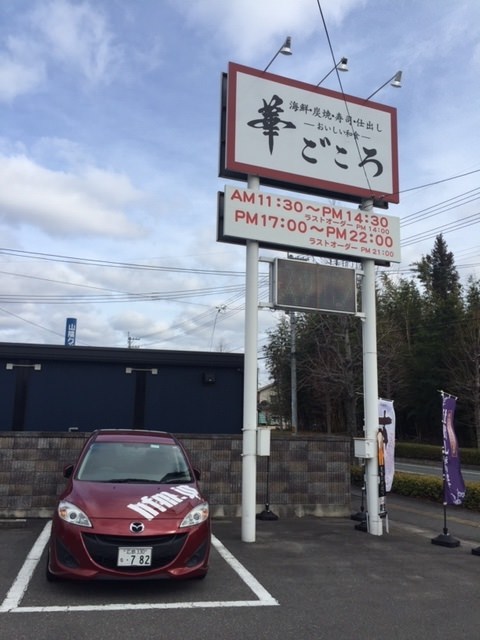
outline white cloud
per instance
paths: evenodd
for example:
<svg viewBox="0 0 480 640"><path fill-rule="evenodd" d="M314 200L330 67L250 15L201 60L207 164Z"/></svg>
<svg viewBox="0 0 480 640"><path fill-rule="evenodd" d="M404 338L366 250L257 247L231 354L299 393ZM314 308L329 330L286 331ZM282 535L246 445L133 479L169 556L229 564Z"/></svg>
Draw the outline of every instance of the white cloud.
<svg viewBox="0 0 480 640"><path fill-rule="evenodd" d="M5 49L3 53L0 50L0 102L10 102L20 95L31 92L39 87L42 83L45 77L45 67L42 61L35 56L34 53L27 43L18 38L10 37L7 39Z"/></svg>
<svg viewBox="0 0 480 640"><path fill-rule="evenodd" d="M230 60L262 69L290 34L294 56L277 58L271 71L314 84L332 68L330 49L316 0L37 0L0 2L0 220L3 247L58 255L191 268L244 271L245 248L216 242L217 192L226 181L217 179L219 112L219 76ZM411 188L478 167L474 137L480 123L476 101L479 55L478 32L464 27L480 19L480 3L465 0L449 3L429 0L388 3L383 0L320 0L335 56L348 56L350 72L341 77L346 94L367 96L398 69L404 69L403 87L399 92L386 86L377 99L398 107L401 189ZM142 338L140 346L210 349L217 305L227 304L227 312L217 316L213 344L242 349L243 337L242 293L226 287L244 284L244 278L67 264L1 255L1 269L18 275L3 276L4 293L59 295L73 302L0 305L21 317L0 312L1 339L63 342L64 318L70 314L79 318L78 340L90 344L127 346L127 331ZM475 186L476 175L471 178L404 193L389 213L402 218ZM212 287L212 294L173 300L109 303L102 289L135 293L183 290ZM404 228L404 237L455 219L471 211L459 207ZM470 254L477 228L446 235L450 249ZM432 249L433 239L404 248L406 265ZM103 303L80 304L71 294L102 294ZM264 309L259 316L260 335L276 316ZM334 73L323 86L339 90ZM478 264L478 241L470 260Z"/></svg>
<svg viewBox="0 0 480 640"><path fill-rule="evenodd" d="M121 51L119 46L115 44L115 39L102 12L88 2L72 3L65 0L51 0L39 4L32 14L32 22L44 39L50 55L58 61L71 65L79 69L82 74L91 82L108 81L113 67L121 58Z"/></svg>
<svg viewBox="0 0 480 640"><path fill-rule="evenodd" d="M131 337L139 341L140 338L148 334L164 332L168 330L168 324L160 320L152 323L151 319L147 318L144 314L137 310L130 308L112 317L111 322L112 329L126 335L130 333ZM137 346L141 346L140 342Z"/></svg>
<svg viewBox="0 0 480 640"><path fill-rule="evenodd" d="M44 85L55 66L60 66L69 70L74 70L91 84L110 83L116 75L123 58L122 50L108 24L103 12L88 2L73 3L66 0L50 0L46 2L37 2L30 14L23 14L19 23L22 27L6 37L3 51L0 46L0 102L11 102L17 97L37 91Z"/></svg>
<svg viewBox="0 0 480 640"><path fill-rule="evenodd" d="M259 57L271 51L273 55L280 46L287 35L301 34L306 38L314 32L321 32L323 28L318 6L315 0L242 0L209 0L193 3L189 0L170 0L172 6L183 14L189 26L195 30L201 29L211 33L214 24L215 28L215 39L228 44L230 52L240 60L258 61ZM351 8L365 5L365 0L323 0L322 5L323 14L332 24L339 24Z"/></svg>
<svg viewBox="0 0 480 640"><path fill-rule="evenodd" d="M140 202L141 194L135 189L126 176L88 166L82 173L55 172L39 165L22 154L11 157L0 157L0 182L9 187L0 191L0 214L3 219L14 225L27 224L43 230L48 235L72 235L81 234L122 238L142 236L146 232L129 220L126 212L127 208Z"/></svg>
<svg viewBox="0 0 480 640"><path fill-rule="evenodd" d="M36 139L28 151L26 148L20 149L13 145L9 147L5 144L5 155L13 155L13 152L28 155L35 161L52 169L58 166L62 167L76 168L87 165L93 161L83 146L79 143L67 138L55 137L41 137Z"/></svg>

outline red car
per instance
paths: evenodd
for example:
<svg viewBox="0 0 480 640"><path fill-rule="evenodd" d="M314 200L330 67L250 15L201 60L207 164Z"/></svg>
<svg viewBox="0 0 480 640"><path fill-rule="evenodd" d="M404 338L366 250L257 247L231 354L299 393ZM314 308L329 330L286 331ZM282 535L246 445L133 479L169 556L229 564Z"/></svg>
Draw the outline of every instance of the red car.
<svg viewBox="0 0 480 640"><path fill-rule="evenodd" d="M208 503L202 495L198 485L199 472L193 468L183 447L173 435L160 431L98 430L87 441L75 465L68 465L63 471L69 483L61 495L53 516L46 571L48 581L60 578L89 579L203 578L207 574L210 549L211 529Z"/></svg>

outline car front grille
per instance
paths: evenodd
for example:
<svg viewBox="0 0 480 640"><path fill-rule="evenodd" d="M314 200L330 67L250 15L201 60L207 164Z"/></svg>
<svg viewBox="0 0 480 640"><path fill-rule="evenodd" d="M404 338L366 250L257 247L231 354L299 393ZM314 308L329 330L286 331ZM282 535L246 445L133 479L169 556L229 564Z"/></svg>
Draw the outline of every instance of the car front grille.
<svg viewBox="0 0 480 640"><path fill-rule="evenodd" d="M175 559L183 547L187 534L177 534L161 536L148 536L144 537L100 535L89 533L83 533L83 539L89 554L95 563L109 569L117 569L117 556L119 547L152 547L152 564L147 567L122 567L122 572L126 571L133 574L137 574L154 569L158 569L168 565Z"/></svg>

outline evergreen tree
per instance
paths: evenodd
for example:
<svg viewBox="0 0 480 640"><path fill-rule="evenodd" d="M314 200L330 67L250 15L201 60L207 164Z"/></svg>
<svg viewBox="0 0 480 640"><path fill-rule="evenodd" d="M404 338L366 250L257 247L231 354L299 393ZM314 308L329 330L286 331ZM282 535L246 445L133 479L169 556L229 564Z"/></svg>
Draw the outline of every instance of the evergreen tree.
<svg viewBox="0 0 480 640"><path fill-rule="evenodd" d="M415 421L411 410L411 391L415 383L412 371L412 358L415 348L421 317L421 296L414 282L403 278L396 282L384 272L381 277L381 282L377 295L377 340L379 396L388 399L393 399L395 403L398 437L408 439L418 437Z"/></svg>
<svg viewBox="0 0 480 640"><path fill-rule="evenodd" d="M380 397L395 400L398 437L436 443L442 441L441 410L441 390L458 396L456 419L457 434L462 445L480 445L480 281L470 278L464 296L453 256L441 235L436 238L432 251L413 265L416 278L396 280L387 274L382 274L377 293L377 347ZM339 314L311 313L297 315L296 361L297 365L299 428L356 434L360 429L362 416L356 416L357 402L363 391L361 324L358 318ZM285 316L269 337L269 343L264 349L268 368L277 386L281 415L289 421L291 409L291 362L290 325Z"/></svg>
<svg viewBox="0 0 480 640"><path fill-rule="evenodd" d="M358 374L361 363L361 347L359 337L359 320L346 315L319 313L312 313L302 317L302 322L297 324L297 348L299 403L299 409L302 413L305 425L311 425L329 433L340 432L356 435L356 404L362 385L361 378Z"/></svg>
<svg viewBox="0 0 480 640"><path fill-rule="evenodd" d="M449 252L442 235L436 237L432 252L413 265L423 289L422 298L422 314L416 343L413 354L412 373L416 385L413 389L412 403L415 408L415 416L417 431L421 439L437 442L441 442L442 433L441 424L441 402L439 391L450 393L455 381L448 363L458 346L458 333L463 314L462 310L461 287L452 252Z"/></svg>
<svg viewBox="0 0 480 640"><path fill-rule="evenodd" d="M361 346L359 337L360 325L358 319L341 315L318 313L296 314L296 327L297 397L299 428L305 430L319 430L329 433L338 432L355 434L357 429L356 410L356 403L362 387L361 370ZM277 327L269 333L270 341L264 349L268 369L276 384L282 418L289 421L291 409L291 357L290 324L284 317Z"/></svg>
<svg viewBox="0 0 480 640"><path fill-rule="evenodd" d="M457 347L456 351L450 353L449 364L452 375L452 393L458 397L456 416L459 434L465 445L480 447L480 281L470 277L467 282L467 288L464 303L463 319L459 326Z"/></svg>
<svg viewBox="0 0 480 640"><path fill-rule="evenodd" d="M266 367L270 374L274 382L276 390L276 407L271 408L285 421L290 423L291 415L291 338L290 325L286 317L287 316L283 316L276 327L268 332L269 341L267 345L262 348L266 359Z"/></svg>

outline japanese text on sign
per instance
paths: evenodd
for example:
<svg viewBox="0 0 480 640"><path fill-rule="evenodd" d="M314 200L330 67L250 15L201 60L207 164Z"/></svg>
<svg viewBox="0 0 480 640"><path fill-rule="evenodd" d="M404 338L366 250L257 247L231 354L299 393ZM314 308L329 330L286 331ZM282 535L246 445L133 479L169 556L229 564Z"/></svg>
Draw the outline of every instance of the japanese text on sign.
<svg viewBox="0 0 480 640"><path fill-rule="evenodd" d="M328 204L230 186L226 186L223 217L223 239L236 238L255 240L266 246L282 247L322 255L340 255L353 259L370 258L379 263L400 262L399 219L370 211L364 211L338 207Z"/></svg>
<svg viewBox="0 0 480 640"><path fill-rule="evenodd" d="M396 130L396 112L393 108L254 70L231 63L229 67L229 85L226 168L233 171L248 173L285 183L296 183L330 192L334 191L360 197L375 197L388 202L398 202L398 168Z"/></svg>

